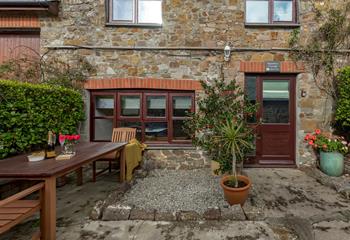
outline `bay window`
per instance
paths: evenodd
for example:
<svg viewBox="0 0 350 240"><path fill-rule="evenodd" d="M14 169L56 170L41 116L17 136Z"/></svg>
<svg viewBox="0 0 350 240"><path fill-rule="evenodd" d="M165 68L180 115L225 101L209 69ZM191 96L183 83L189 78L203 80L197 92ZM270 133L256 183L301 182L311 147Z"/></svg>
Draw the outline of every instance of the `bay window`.
<svg viewBox="0 0 350 240"><path fill-rule="evenodd" d="M108 0L109 4L108 3L109 22L110 24L121 25L149 25L160 26L162 23L162 0Z"/></svg>
<svg viewBox="0 0 350 240"><path fill-rule="evenodd" d="M184 121L189 118L187 113L194 112L194 92L188 91L183 92L175 91L124 90L117 91L91 92L91 141L110 141L113 127L129 127L137 129L137 138L141 141L153 145L159 145L176 144L180 145L187 144L191 144L191 139L183 130Z"/></svg>
<svg viewBox="0 0 350 240"><path fill-rule="evenodd" d="M297 4L296 0L246 0L245 19L247 24L290 24L297 23Z"/></svg>

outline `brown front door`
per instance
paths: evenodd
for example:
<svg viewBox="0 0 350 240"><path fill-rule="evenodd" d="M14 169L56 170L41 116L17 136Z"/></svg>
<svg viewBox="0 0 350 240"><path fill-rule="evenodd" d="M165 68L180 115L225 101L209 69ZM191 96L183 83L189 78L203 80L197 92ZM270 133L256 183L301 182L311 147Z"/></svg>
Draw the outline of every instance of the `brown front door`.
<svg viewBox="0 0 350 240"><path fill-rule="evenodd" d="M256 130L257 131L256 144L256 150L252 157L249 159L248 164L260 166L272 166L295 165L295 80L295 76L260 75L262 76L246 76L246 89L249 99L253 101L255 100L259 105L259 109L255 119L255 121L260 122Z"/></svg>

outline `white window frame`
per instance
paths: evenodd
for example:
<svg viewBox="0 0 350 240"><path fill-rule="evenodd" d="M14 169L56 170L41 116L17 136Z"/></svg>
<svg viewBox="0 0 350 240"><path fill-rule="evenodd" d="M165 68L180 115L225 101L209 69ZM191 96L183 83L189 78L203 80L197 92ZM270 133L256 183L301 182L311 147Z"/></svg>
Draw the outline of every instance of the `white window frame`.
<svg viewBox="0 0 350 240"><path fill-rule="evenodd" d="M268 21L267 23L259 22L248 22L247 19L247 2L250 1L255 1L253 0L244 0L245 4L244 8L245 10L245 18L244 16L245 25L275 25L279 26L279 25L283 26L284 25L286 26L299 25L299 20L298 16L299 12L299 5L298 0L292 0L292 8L293 6L292 13L292 21L277 21L273 19L274 11L274 2L279 0L255 0L258 1L264 1L268 2ZM286 0L280 0L283 1L288 1Z"/></svg>
<svg viewBox="0 0 350 240"><path fill-rule="evenodd" d="M132 20L114 20L113 17L113 1L115 0L106 0L107 11L107 25L119 25L124 26L122 25L129 26L141 26L160 27L163 25L159 23L140 23L138 17L139 19L139 1L141 0L133 0L133 15ZM161 6L163 6L163 0L153 0L155 1L159 1L161 2ZM163 9L161 9L161 10L163 14Z"/></svg>

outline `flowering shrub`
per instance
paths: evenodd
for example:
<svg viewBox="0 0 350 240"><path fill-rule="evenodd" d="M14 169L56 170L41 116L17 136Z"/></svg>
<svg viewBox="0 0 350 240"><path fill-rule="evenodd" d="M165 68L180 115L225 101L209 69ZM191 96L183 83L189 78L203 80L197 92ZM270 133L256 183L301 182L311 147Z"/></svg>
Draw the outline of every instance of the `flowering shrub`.
<svg viewBox="0 0 350 240"><path fill-rule="evenodd" d="M307 134L304 139L308 144L310 146L315 150L317 151L330 152L339 152L345 155L349 152L350 143L349 143L342 137L335 136L323 134L320 129L316 129L314 133L312 134Z"/></svg>

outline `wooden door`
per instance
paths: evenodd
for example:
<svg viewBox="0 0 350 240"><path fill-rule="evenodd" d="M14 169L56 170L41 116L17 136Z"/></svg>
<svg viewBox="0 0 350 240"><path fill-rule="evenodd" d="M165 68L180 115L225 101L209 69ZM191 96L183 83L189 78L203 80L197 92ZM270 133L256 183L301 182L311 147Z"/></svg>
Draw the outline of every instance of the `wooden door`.
<svg viewBox="0 0 350 240"><path fill-rule="evenodd" d="M254 120L260 122L257 128L256 147L255 153L248 159L248 164L260 166L282 166L295 165L295 92L295 76L260 75L262 76L246 76L246 88L248 92L248 97L253 100L255 96L255 100L259 105L259 109Z"/></svg>
<svg viewBox="0 0 350 240"><path fill-rule="evenodd" d="M29 33L23 32L13 33L0 34L0 64L12 59L25 58L38 58L40 53L40 33L38 32Z"/></svg>

